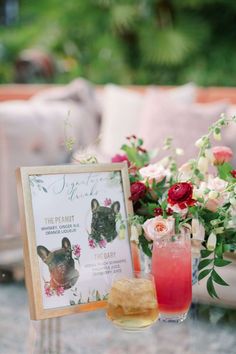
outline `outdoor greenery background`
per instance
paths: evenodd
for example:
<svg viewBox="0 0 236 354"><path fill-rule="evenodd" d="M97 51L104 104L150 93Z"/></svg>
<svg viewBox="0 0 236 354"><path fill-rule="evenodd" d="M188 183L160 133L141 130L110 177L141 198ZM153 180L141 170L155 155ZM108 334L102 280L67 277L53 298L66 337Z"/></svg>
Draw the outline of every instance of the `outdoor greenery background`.
<svg viewBox="0 0 236 354"><path fill-rule="evenodd" d="M13 64L19 52L26 48L40 48L53 54L57 64L58 72L54 82L67 82L76 77L81 76L85 77L93 82L103 84L109 82L124 84L179 84L190 81L204 86L210 85L235 86L236 68L236 32L235 28L236 8L236 0L67 0L44 0L36 1L20 0L20 20L13 25L6 27L0 26L0 83L8 83L13 81Z"/></svg>

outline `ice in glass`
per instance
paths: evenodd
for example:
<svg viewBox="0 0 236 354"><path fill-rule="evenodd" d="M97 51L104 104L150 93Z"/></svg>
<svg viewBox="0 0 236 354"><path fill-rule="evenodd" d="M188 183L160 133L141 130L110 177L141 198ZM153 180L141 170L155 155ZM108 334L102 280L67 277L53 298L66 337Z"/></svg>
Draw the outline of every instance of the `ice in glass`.
<svg viewBox="0 0 236 354"><path fill-rule="evenodd" d="M149 277L144 278L140 277L126 278L119 279L114 282L110 291L108 300L107 317L116 325L126 330L140 330L150 326L158 319L158 311L154 281L150 273Z"/></svg>

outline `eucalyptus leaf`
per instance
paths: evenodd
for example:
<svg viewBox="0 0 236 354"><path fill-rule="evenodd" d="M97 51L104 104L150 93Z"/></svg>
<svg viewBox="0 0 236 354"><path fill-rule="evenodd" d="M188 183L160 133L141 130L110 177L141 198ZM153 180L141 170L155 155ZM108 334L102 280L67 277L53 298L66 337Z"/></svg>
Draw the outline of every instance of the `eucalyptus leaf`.
<svg viewBox="0 0 236 354"><path fill-rule="evenodd" d="M213 259L203 259L205 260L201 260L199 264L198 269L200 270L211 264L213 261Z"/></svg>
<svg viewBox="0 0 236 354"><path fill-rule="evenodd" d="M222 267L227 265L233 262L223 259L219 258L215 258L214 263L214 265L218 267Z"/></svg>
<svg viewBox="0 0 236 354"><path fill-rule="evenodd" d="M212 252L212 251L205 249L206 250L201 250L200 253L201 253L201 257L204 258L208 257Z"/></svg>
<svg viewBox="0 0 236 354"><path fill-rule="evenodd" d="M213 269L212 273L212 277L215 282L220 285L225 286L229 286L229 284L223 280L219 274Z"/></svg>
<svg viewBox="0 0 236 354"><path fill-rule="evenodd" d="M215 290L215 287L214 286L212 277L209 277L207 281L207 290L210 296L213 298L216 297L214 298L219 298Z"/></svg>
<svg viewBox="0 0 236 354"><path fill-rule="evenodd" d="M199 281L206 277L212 270L213 269L207 269L203 270L203 271L199 273L198 278Z"/></svg>

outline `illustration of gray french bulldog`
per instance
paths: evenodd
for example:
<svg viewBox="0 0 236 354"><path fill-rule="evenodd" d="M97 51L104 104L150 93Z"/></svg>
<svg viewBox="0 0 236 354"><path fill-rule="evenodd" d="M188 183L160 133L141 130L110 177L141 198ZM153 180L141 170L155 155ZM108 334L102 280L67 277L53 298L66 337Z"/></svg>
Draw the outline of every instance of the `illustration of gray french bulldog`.
<svg viewBox="0 0 236 354"><path fill-rule="evenodd" d="M116 225L116 217L120 210L120 203L117 201L113 203L110 207L100 206L98 201L96 199L92 199L91 204L92 213L91 232L90 237L97 243L104 239L108 242L112 241L116 238L117 234Z"/></svg>
<svg viewBox="0 0 236 354"><path fill-rule="evenodd" d="M75 269L75 265L74 260L72 257L72 251L71 244L68 238L64 237L62 240L62 248L51 252L45 247L41 245L37 246L37 253L44 263L48 266L50 274L51 279L50 280L50 288L56 289L59 287L63 287L65 290L71 288L77 281L79 276L79 272Z"/></svg>

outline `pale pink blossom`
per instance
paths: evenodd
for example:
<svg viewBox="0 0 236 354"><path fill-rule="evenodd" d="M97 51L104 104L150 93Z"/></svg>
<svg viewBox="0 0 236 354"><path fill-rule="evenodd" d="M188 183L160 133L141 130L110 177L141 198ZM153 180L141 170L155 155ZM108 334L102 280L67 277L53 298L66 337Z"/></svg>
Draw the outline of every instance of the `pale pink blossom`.
<svg viewBox="0 0 236 354"><path fill-rule="evenodd" d="M103 239L98 242L100 248L105 248L107 243L105 239Z"/></svg>
<svg viewBox="0 0 236 354"><path fill-rule="evenodd" d="M188 212L188 208L184 208L182 209L177 205L179 204L172 205L168 204L167 206L167 210L171 210L172 212L180 214L183 218L184 217L186 216Z"/></svg>
<svg viewBox="0 0 236 354"><path fill-rule="evenodd" d="M217 146L212 148L213 158L213 162L215 165L219 165L225 163L225 162L229 162L232 158L233 157L233 153L231 149L229 147L223 146Z"/></svg>
<svg viewBox="0 0 236 354"><path fill-rule="evenodd" d="M90 239L89 242L89 247L93 249L94 248L96 247L95 243L93 239Z"/></svg>
<svg viewBox="0 0 236 354"><path fill-rule="evenodd" d="M77 244L73 246L73 252L75 256L76 257L80 257L81 253L81 248L79 244Z"/></svg>
<svg viewBox="0 0 236 354"><path fill-rule="evenodd" d="M174 235L175 221L175 219L171 216L170 216L166 219L165 220L162 216L158 216L147 220L142 226L144 230L146 239L149 241L152 241L157 238L164 237L169 237L173 235Z"/></svg>
<svg viewBox="0 0 236 354"><path fill-rule="evenodd" d="M56 295L59 296L63 296L64 294L64 288L62 286L58 286L56 289Z"/></svg>
<svg viewBox="0 0 236 354"><path fill-rule="evenodd" d="M187 181L191 178L193 174L192 169L192 164L188 162L180 166L179 171L179 176L178 180L181 182L183 182Z"/></svg>
<svg viewBox="0 0 236 354"><path fill-rule="evenodd" d="M198 165L197 166L201 173L206 174L206 173L208 170L208 158L203 156L201 156L198 161Z"/></svg>
<svg viewBox="0 0 236 354"><path fill-rule="evenodd" d="M53 291L52 288L51 288L49 283L45 283L44 288L45 295L48 297L51 297L53 295Z"/></svg>
<svg viewBox="0 0 236 354"><path fill-rule="evenodd" d="M104 202L104 206L107 207L108 207L112 204L112 200L110 198L106 198Z"/></svg>
<svg viewBox="0 0 236 354"><path fill-rule="evenodd" d="M214 177L210 175L207 182L201 182L199 188L194 190L194 196L200 197L203 198L203 199L205 203L205 207L213 212L216 212L218 208L224 205L227 201L229 197L229 193L226 190L228 183L218 177Z"/></svg>
<svg viewBox="0 0 236 354"><path fill-rule="evenodd" d="M162 181L165 177L169 176L169 170L165 169L161 164L155 163L157 164L149 164L148 166L144 167L139 170L140 174L144 180L149 182L150 184L154 181L157 183Z"/></svg>

